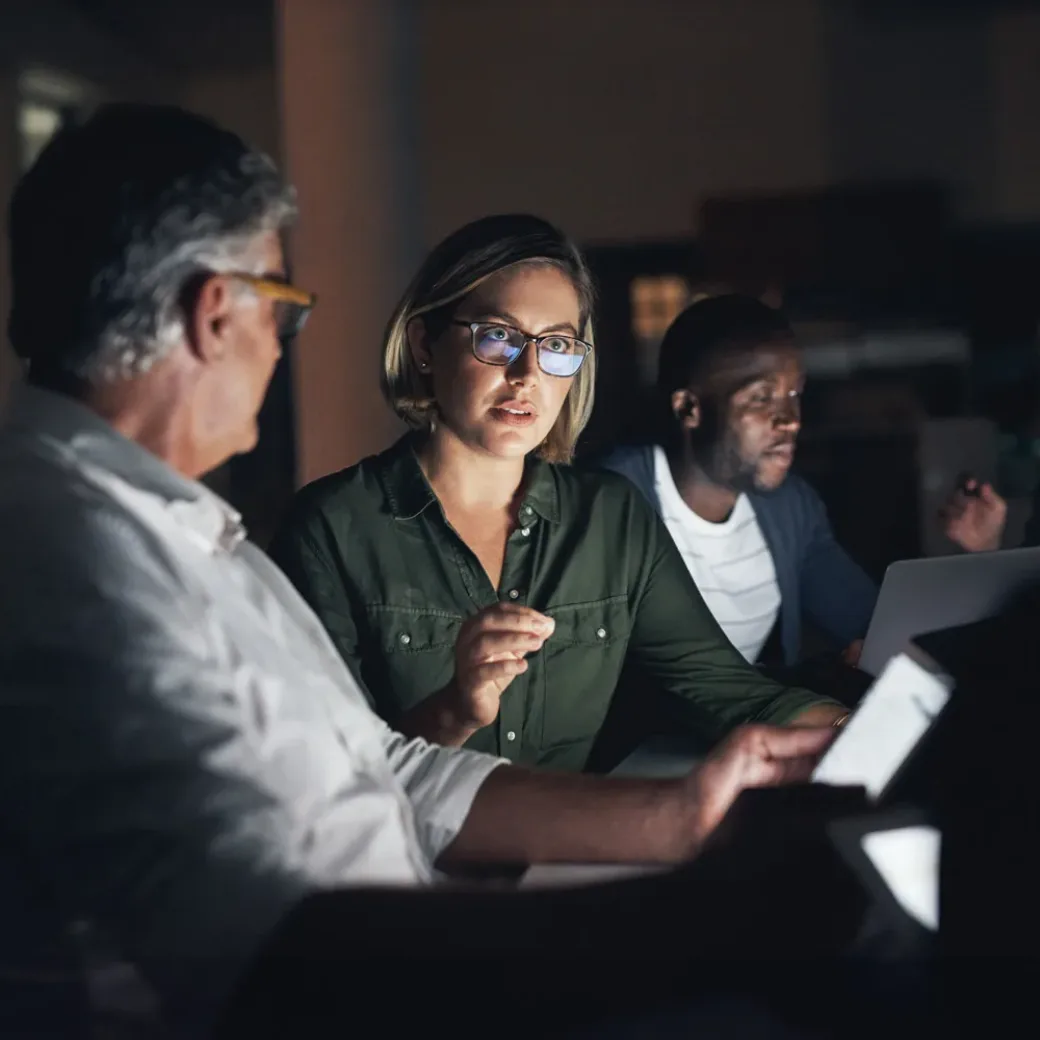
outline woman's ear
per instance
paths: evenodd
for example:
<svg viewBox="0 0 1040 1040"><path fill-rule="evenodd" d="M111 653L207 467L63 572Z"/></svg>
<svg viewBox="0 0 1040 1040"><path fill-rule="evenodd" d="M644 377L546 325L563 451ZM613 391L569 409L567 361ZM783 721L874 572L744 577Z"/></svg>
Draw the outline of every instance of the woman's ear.
<svg viewBox="0 0 1040 1040"><path fill-rule="evenodd" d="M700 426L702 420L700 403L698 398L690 389L676 390L671 396L671 403L672 411L682 430L691 430Z"/></svg>
<svg viewBox="0 0 1040 1040"><path fill-rule="evenodd" d="M432 357L430 349L429 339L425 325L421 318L417 317L412 319L408 324L406 330L409 348L413 361L421 373L429 373L432 366Z"/></svg>

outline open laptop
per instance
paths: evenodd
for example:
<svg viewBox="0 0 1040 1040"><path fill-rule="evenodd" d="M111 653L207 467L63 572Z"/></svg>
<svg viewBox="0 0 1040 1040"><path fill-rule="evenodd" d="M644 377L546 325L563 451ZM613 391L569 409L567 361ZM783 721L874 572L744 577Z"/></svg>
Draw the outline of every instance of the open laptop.
<svg viewBox="0 0 1040 1040"><path fill-rule="evenodd" d="M924 558L895 562L887 568L863 647L859 668L877 677L891 658L905 649L910 640L919 635L983 620L996 614L1029 588L1040 585L1040 546L983 553Z"/></svg>

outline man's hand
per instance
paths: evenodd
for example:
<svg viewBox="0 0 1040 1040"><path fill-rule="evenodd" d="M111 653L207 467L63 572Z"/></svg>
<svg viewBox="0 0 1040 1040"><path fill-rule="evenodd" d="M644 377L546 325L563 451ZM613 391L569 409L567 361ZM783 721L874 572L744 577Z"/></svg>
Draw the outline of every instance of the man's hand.
<svg viewBox="0 0 1040 1040"><path fill-rule="evenodd" d="M858 667L862 652L864 643L864 639L857 639L847 646L841 655L843 663L853 668Z"/></svg>
<svg viewBox="0 0 1040 1040"><path fill-rule="evenodd" d="M684 781L684 791L690 811L690 823L680 858L690 858L698 852L708 836L722 820L737 797L746 788L776 786L807 781L820 757L837 735L836 728L787 728L754 725L738 728L710 754Z"/></svg>
<svg viewBox="0 0 1040 1040"><path fill-rule="evenodd" d="M940 512L946 536L968 552L990 551L999 549L1007 517L1007 503L993 488L989 483L981 483L971 477L954 493Z"/></svg>
<svg viewBox="0 0 1040 1040"><path fill-rule="evenodd" d="M736 730L685 778L656 779L565 774L504 765L491 772L478 791L462 829L437 862L443 868L472 863L612 863L677 864L693 858L743 789L807 781L819 757L837 734L835 728L785 728L753 725Z"/></svg>

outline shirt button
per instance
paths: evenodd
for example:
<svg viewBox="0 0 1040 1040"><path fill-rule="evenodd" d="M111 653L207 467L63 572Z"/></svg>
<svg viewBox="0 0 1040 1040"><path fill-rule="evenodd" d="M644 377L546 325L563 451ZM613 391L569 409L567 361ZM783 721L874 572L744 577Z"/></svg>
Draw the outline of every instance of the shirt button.
<svg viewBox="0 0 1040 1040"><path fill-rule="evenodd" d="M528 527L523 527L520 532L523 537L529 537L531 529Z"/></svg>
<svg viewBox="0 0 1040 1040"><path fill-rule="evenodd" d="M599 639L603 639L606 638L607 633L605 628L601 627L597 629L596 634Z"/></svg>
<svg viewBox="0 0 1040 1040"><path fill-rule="evenodd" d="M508 731L506 735L507 740L511 742L516 740L516 735L515 731Z"/></svg>
<svg viewBox="0 0 1040 1040"><path fill-rule="evenodd" d="M512 589L508 591L508 598L514 600L518 599L520 594L517 589Z"/></svg>
<svg viewBox="0 0 1040 1040"><path fill-rule="evenodd" d="M402 633L399 638L402 645L406 645L410 644L411 640L410 635L406 633Z"/></svg>

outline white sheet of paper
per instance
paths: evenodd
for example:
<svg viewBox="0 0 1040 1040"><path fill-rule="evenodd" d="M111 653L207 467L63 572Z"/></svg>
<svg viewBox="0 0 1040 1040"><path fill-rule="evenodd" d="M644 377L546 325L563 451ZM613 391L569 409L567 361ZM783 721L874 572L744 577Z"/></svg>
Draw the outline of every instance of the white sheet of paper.
<svg viewBox="0 0 1040 1040"><path fill-rule="evenodd" d="M932 673L905 653L896 656L889 661L814 771L812 781L834 785L863 785L872 799L878 798L949 699L952 682L948 677Z"/></svg>
<svg viewBox="0 0 1040 1040"><path fill-rule="evenodd" d="M864 850L904 911L925 927L933 931L939 927L939 872L941 841L939 830L926 826L911 826L868 834L861 841Z"/></svg>

